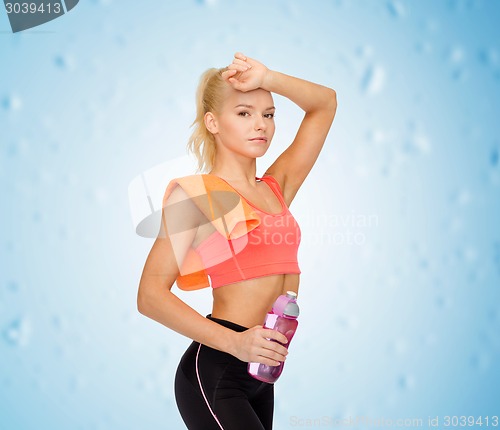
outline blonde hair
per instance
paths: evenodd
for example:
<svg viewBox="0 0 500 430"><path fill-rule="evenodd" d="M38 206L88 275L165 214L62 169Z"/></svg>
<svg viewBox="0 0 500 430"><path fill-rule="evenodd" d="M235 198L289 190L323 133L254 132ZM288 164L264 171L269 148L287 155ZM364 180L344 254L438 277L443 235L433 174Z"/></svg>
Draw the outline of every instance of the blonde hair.
<svg viewBox="0 0 500 430"><path fill-rule="evenodd" d="M187 145L188 150L196 156L198 163L198 171L210 171L214 165L216 153L216 145L214 135L205 127L204 117L207 112L218 113L224 99L224 89L227 84L224 80L221 75L228 67L222 68L210 68L203 73L200 79L196 94L196 118L190 126L194 128Z"/></svg>

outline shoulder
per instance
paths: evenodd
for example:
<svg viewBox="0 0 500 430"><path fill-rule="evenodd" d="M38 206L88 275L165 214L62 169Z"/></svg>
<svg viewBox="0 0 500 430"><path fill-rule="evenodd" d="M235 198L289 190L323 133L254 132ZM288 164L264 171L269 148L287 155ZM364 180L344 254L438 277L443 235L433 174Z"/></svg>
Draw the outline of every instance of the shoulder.
<svg viewBox="0 0 500 430"><path fill-rule="evenodd" d="M224 180L216 175L208 174L196 174L172 179L167 187L165 195L170 195L177 187L176 194L180 196L187 195L192 198L197 197L197 201L202 196L206 198L213 199L221 193L224 194L228 193L233 194L237 194L234 188ZM181 188L185 194L177 189Z"/></svg>
<svg viewBox="0 0 500 430"><path fill-rule="evenodd" d="M188 224L192 227L201 223L205 222L205 218L199 207L197 197L202 193L204 188L202 175L189 175L172 179L167 186L163 200L163 208L168 219L180 224Z"/></svg>
<svg viewBox="0 0 500 430"><path fill-rule="evenodd" d="M203 175L189 175L187 176L179 177L171 179L166 188L163 201L164 205L166 204L178 202L180 200L188 198L196 194L198 189L203 186L204 180Z"/></svg>

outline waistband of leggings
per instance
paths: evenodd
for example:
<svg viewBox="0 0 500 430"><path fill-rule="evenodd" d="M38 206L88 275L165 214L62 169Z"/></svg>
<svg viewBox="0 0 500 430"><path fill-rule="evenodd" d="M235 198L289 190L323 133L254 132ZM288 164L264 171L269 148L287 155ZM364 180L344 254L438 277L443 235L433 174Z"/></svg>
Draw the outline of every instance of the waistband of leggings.
<svg viewBox="0 0 500 430"><path fill-rule="evenodd" d="M205 317L223 326L238 332L242 332L248 330L248 328L235 323L230 321L212 317L210 313Z"/></svg>

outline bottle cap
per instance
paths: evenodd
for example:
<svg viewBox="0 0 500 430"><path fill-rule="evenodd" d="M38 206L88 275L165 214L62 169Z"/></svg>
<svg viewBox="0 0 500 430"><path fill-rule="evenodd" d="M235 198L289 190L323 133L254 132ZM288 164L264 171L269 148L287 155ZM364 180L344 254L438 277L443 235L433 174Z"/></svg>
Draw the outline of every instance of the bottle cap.
<svg viewBox="0 0 500 430"><path fill-rule="evenodd" d="M299 316L299 307L295 301L290 301L285 307L283 311L283 315L295 318Z"/></svg>
<svg viewBox="0 0 500 430"><path fill-rule="evenodd" d="M273 313L281 316L285 315L293 318L298 317L299 313L299 308L296 302L297 294L292 291L287 291L286 295L282 295L278 297L278 298L274 304L272 310Z"/></svg>

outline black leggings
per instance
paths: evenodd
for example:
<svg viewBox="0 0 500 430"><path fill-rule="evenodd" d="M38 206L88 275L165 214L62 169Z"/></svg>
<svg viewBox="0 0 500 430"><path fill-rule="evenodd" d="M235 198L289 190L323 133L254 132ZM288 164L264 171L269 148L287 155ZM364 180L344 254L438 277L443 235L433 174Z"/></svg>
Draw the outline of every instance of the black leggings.
<svg viewBox="0 0 500 430"><path fill-rule="evenodd" d="M272 429L274 402L274 385L256 380L247 373L247 363L227 353L210 348L197 342L193 342L188 348L182 357L175 376L175 397L181 415L188 429L193 430L268 430ZM247 330L247 328L228 321L217 319L207 315L209 319L233 330L240 332Z"/></svg>

